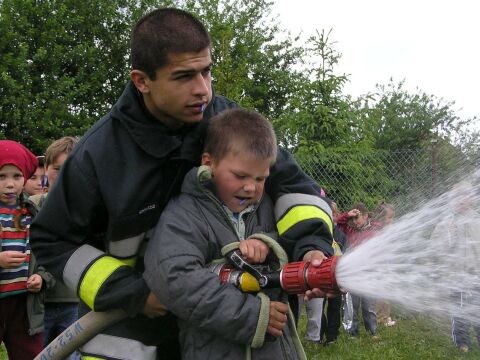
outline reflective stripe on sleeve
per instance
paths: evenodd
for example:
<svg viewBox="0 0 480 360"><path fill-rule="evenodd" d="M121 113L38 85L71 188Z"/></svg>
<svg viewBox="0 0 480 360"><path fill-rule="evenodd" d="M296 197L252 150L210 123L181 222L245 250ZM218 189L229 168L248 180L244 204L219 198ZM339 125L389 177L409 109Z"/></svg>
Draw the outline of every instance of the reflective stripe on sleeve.
<svg viewBox="0 0 480 360"><path fill-rule="evenodd" d="M106 358L111 359L132 359L155 360L157 355L156 346L148 346L138 341L131 339L115 336L103 334L99 334L92 339L80 348L82 353L90 354L87 356L82 356L82 359L96 359L100 358L102 359Z"/></svg>
<svg viewBox="0 0 480 360"><path fill-rule="evenodd" d="M301 206L296 206L290 209L284 216L277 224L277 228L279 232L279 236L283 234L296 224L301 222L305 220L318 218L327 224L328 227L331 234L333 234L333 224L331 218L322 210L314 206L303 205Z"/></svg>
<svg viewBox="0 0 480 360"><path fill-rule="evenodd" d="M123 258L131 257L136 255L141 244L145 237L145 232L135 236L120 240L114 241L110 241L108 245L108 251L111 255L116 257Z"/></svg>
<svg viewBox="0 0 480 360"><path fill-rule="evenodd" d="M121 261L109 256L104 256L97 259L88 269L82 279L79 289L79 297L93 310L95 310L94 305L96 296L100 288L108 277L119 268L126 265Z"/></svg>
<svg viewBox="0 0 480 360"><path fill-rule="evenodd" d="M105 253L89 245L84 245L79 248L71 255L66 264L63 273L63 280L66 285L71 289L78 293L78 289L81 278L87 267L96 259L106 254Z"/></svg>
<svg viewBox="0 0 480 360"><path fill-rule="evenodd" d="M293 226L305 220L318 218L319 219L326 223L331 233L333 234L332 212L328 203L319 197L306 194L292 193L294 194L287 194L280 197L275 204L275 215L277 222L277 226L280 236Z"/></svg>

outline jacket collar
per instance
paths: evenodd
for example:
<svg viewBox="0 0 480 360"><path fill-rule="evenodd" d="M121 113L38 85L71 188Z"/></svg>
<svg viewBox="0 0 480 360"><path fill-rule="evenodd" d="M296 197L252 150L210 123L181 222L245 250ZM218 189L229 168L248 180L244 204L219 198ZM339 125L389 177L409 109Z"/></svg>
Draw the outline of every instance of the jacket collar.
<svg viewBox="0 0 480 360"><path fill-rule="evenodd" d="M204 134L206 130L207 121L214 101L214 97L207 108L204 115L204 120L197 124L187 125L176 131L172 131L165 126L151 115L145 107L142 96L130 80L118 102L114 106L111 113L112 119L119 121L123 124L136 143L141 148L147 153L158 158L163 158L170 157L187 160L198 163L203 143Z"/></svg>

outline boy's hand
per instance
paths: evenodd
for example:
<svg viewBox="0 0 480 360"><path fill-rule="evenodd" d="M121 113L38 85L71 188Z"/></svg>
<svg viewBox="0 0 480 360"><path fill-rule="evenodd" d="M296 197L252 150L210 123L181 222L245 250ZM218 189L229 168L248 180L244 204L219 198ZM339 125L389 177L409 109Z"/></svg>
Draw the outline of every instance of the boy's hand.
<svg viewBox="0 0 480 360"><path fill-rule="evenodd" d="M41 290L43 282L43 280L41 276L37 274L32 274L27 280L26 286L28 291L28 292L35 293L39 292Z"/></svg>
<svg viewBox="0 0 480 360"><path fill-rule="evenodd" d="M28 255L24 253L19 251L1 251L0 254L0 268L15 268L21 266L24 262L27 256Z"/></svg>
<svg viewBox="0 0 480 360"><path fill-rule="evenodd" d="M248 239L240 241L239 248L243 256L244 260L250 263L255 264L263 263L265 260L269 252L269 248L263 241L256 239Z"/></svg>
<svg viewBox="0 0 480 360"><path fill-rule="evenodd" d="M158 299L153 293L154 292L150 292L145 303L144 307L142 312L148 317L150 318L154 318L166 315L167 311L167 309Z"/></svg>
<svg viewBox="0 0 480 360"><path fill-rule="evenodd" d="M348 212L348 217L350 218L355 217L361 214L360 210L356 209L353 209Z"/></svg>
<svg viewBox="0 0 480 360"><path fill-rule="evenodd" d="M276 337L282 336L282 332L287 320L288 305L284 303L280 302L270 301L270 314L267 332L268 333Z"/></svg>

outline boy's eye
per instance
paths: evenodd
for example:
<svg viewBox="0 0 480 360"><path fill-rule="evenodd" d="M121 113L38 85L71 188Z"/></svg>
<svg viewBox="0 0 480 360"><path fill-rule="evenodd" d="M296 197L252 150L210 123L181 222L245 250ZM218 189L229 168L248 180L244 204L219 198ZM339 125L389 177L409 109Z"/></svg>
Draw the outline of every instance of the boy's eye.
<svg viewBox="0 0 480 360"><path fill-rule="evenodd" d="M234 174L236 178L241 179L247 178L246 177L246 176L238 174Z"/></svg>

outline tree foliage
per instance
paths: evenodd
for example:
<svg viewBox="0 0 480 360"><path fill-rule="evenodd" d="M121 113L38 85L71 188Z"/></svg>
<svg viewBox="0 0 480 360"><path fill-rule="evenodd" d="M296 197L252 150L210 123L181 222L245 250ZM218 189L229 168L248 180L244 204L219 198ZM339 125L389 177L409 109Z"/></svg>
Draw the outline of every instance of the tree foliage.
<svg viewBox="0 0 480 360"><path fill-rule="evenodd" d="M66 135L81 135L111 107L123 90L129 74L129 41L132 26L144 13L157 7L174 6L188 10L197 15L210 31L213 44L212 55L214 62L213 76L215 90L244 106L259 111L272 121L278 133L279 142L295 154L298 160L313 162L322 173L335 175L336 181L317 180L333 194L348 193L354 201L374 202L373 187L382 181L390 192L402 192L384 170L386 165L376 153L429 148L431 139L439 140L439 153L450 146L469 157L478 156L480 134L465 129L478 119L461 119L454 109L454 104L419 91L413 93L406 90L403 82L379 85L374 93L354 99L344 94L344 87L349 80L348 75L335 72L342 55L335 48L332 31L317 31L303 44L298 44L300 38L284 32L272 13L272 0L89 0L81 2L72 0L1 0L0 8L0 137L18 140L40 154L53 139ZM364 188L350 189L341 183L347 174L367 178ZM360 155L368 158L368 167Z"/></svg>
<svg viewBox="0 0 480 360"><path fill-rule="evenodd" d="M17 140L27 145L36 153L41 153L52 140L61 136L81 134L109 109L119 96L128 75L128 45L132 25L143 11L144 5L140 6L135 1L98 1L50 0L46 1L24 0L4 0L0 5L0 53L2 57L0 64L0 125L4 137Z"/></svg>

